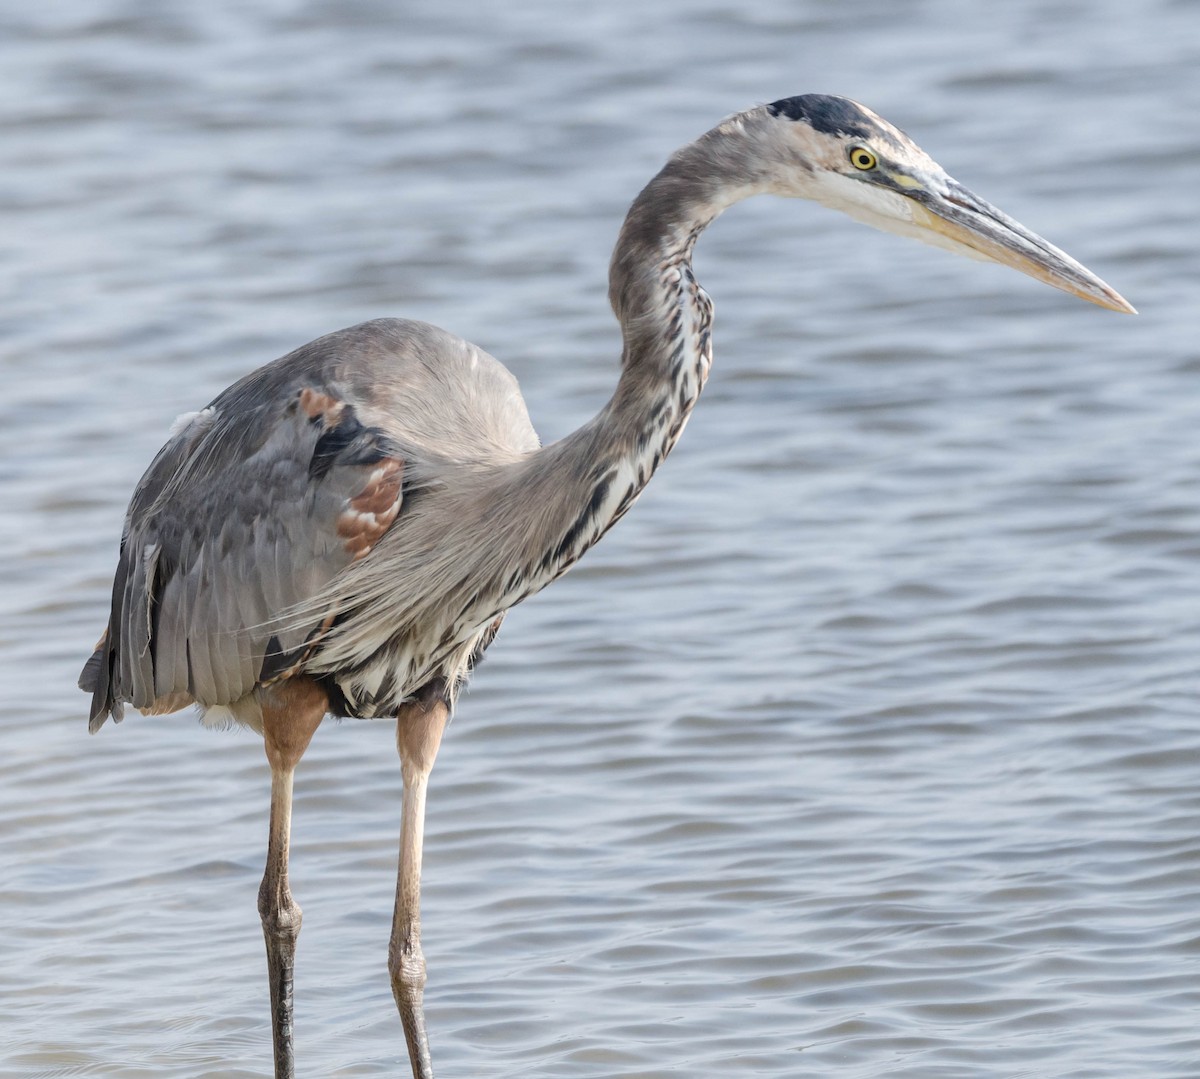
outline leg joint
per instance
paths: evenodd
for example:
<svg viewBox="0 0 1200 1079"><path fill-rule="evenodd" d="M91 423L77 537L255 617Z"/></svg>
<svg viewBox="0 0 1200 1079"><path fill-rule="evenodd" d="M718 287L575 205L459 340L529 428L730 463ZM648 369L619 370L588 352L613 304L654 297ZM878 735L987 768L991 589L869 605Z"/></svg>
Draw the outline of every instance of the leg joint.
<svg viewBox="0 0 1200 1079"><path fill-rule="evenodd" d="M397 946L389 946L388 966L394 992L408 995L421 993L427 981L426 965L419 942L410 939Z"/></svg>
<svg viewBox="0 0 1200 1079"><path fill-rule="evenodd" d="M302 920L302 910L287 891L280 895L275 895L265 886L259 890L258 908L265 933L275 937L295 940L299 936Z"/></svg>

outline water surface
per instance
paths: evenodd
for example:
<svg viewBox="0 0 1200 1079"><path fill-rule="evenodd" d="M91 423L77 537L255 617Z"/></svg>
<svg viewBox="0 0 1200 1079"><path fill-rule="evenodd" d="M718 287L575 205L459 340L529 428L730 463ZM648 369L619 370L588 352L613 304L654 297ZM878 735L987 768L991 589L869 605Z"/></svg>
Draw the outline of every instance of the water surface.
<svg viewBox="0 0 1200 1079"><path fill-rule="evenodd" d="M75 677L102 625L125 501L173 419L256 365L328 330L386 313L428 319L478 342L516 371L542 436L557 439L598 409L614 381L619 340L603 296L607 256L626 203L673 148L745 105L812 90L854 95L904 127L957 177L1093 267L1143 310L1137 320L1110 315L1016 276L872 233L814 207L763 200L735 209L702 241L696 267L717 304L716 372L681 445L632 514L565 580L514 612L461 707L434 774L428 822L424 930L434 1054L443 1077L1193 1077L1199 1074L1200 800L1196 792L1200 555L1200 356L1196 351L1200 42L1194 7L1181 1L963 4L618 2L579 9L537 0L486 13L470 3L144 4L70 0L0 14L0 479L6 511L0 518L0 1077L267 1075L271 1042L256 895L265 849L268 773L256 738L203 731L189 716L132 719L89 739ZM300 1075L403 1075L404 1048L385 973L401 783L387 723L328 723L298 771L292 886L306 913L296 985Z"/></svg>

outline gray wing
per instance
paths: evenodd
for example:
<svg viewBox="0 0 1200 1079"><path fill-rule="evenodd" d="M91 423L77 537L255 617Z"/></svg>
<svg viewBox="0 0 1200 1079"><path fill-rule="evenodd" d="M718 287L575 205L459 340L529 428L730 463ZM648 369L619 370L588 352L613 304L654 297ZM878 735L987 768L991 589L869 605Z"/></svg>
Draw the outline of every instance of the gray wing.
<svg viewBox="0 0 1200 1079"><path fill-rule="evenodd" d="M92 693L91 726L94 731L109 714L120 720L123 700L149 713L172 711L194 701L206 706L229 703L298 665L327 624L288 625L285 614L299 601L314 595L348 564L365 556L394 521L400 509L404 463L400 451L380 428L364 425L349 394L320 382L319 373L277 365L264 367L232 387L183 425L157 456L135 491L125 523L108 629L84 669L79 685Z"/></svg>

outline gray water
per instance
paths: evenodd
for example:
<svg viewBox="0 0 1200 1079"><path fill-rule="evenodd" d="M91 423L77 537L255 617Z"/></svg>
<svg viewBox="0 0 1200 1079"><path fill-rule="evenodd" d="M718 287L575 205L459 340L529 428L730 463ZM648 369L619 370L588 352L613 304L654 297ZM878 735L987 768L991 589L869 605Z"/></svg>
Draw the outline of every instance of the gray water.
<svg viewBox="0 0 1200 1079"><path fill-rule="evenodd" d="M1143 311L1136 320L1104 312L1014 274L874 233L812 206L763 200L731 211L700 244L697 271L717 303L717 367L685 438L634 511L570 576L514 612L461 706L434 775L428 823L424 931L434 1055L442 1077L1200 1077L1200 703L1200 361L1195 332L1200 267L1200 14L1188 0L840 2L474 3L366 0L259 4L58 0L0 12L0 664L0 1077L252 1076L270 1072L270 1035L256 895L265 849L268 772L257 738L202 730L191 716L132 718L89 739L75 676L103 624L124 503L171 422L253 367L320 333L381 314L426 318L479 343L515 370L544 439L560 437L599 408L615 378L618 335L604 299L605 262L625 205L673 148L745 105L812 90L854 95L901 125L960 179L1097 270ZM385 967L401 788L389 724L348 722L321 729L297 776L292 884L305 913L297 979L297 1049L302 1077L407 1074Z"/></svg>

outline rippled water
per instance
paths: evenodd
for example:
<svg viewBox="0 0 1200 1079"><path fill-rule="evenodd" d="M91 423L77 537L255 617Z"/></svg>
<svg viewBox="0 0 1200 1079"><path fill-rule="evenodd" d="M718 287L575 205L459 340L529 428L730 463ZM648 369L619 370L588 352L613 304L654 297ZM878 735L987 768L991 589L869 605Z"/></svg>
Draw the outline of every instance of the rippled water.
<svg viewBox="0 0 1200 1079"><path fill-rule="evenodd" d="M898 4L773 1L571 5L529 0L493 10L460 3L144 4L67 0L0 13L0 414L0 664L0 1077L250 1076L270 1071L270 1035L256 893L265 850L268 769L251 735L206 733L188 717L134 719L89 739L75 676L101 626L125 500L171 421L256 365L324 331L384 313L426 318L473 339L513 367L544 437L557 438L598 408L614 378L618 338L602 295L608 252L626 202L671 150L738 107L810 89L851 94L895 120L963 181L1085 261L1142 308L1137 320L1104 313L1016 276L874 234L812 207L763 200L733 211L703 240L696 265L718 308L716 373L681 446L631 515L567 578L514 613L460 710L433 777L426 858L427 1005L440 1076L1194 1077L1200 1074L1200 798L1197 794L1200 470L1197 315L1200 28L1186 0ZM297 1053L302 1076L402 1075L407 1067L385 969L401 788L388 724L346 723L321 730L298 774L292 885L305 910L297 980Z"/></svg>

